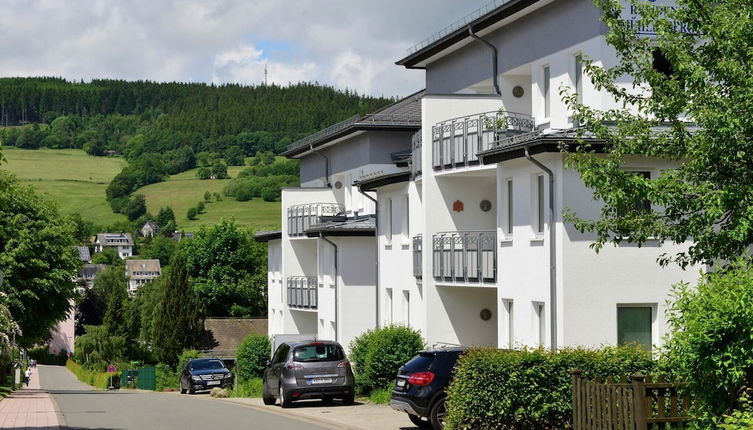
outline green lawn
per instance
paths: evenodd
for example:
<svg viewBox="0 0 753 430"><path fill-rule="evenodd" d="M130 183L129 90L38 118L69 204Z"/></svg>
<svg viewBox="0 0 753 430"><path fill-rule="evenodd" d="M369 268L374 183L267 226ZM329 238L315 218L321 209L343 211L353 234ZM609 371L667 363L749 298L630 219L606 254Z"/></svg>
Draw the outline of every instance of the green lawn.
<svg viewBox="0 0 753 430"><path fill-rule="evenodd" d="M83 217L101 225L106 225L127 219L122 215L113 213L105 200L105 190L109 181L128 163L121 158L91 156L80 150L53 150L49 149L29 150L10 148L4 148L3 152L8 161L0 167L16 174L18 178L52 197L59 205L63 213L80 213Z"/></svg>
<svg viewBox="0 0 753 430"><path fill-rule="evenodd" d="M179 228L188 231L197 231L201 226L215 224L224 219L234 218L240 225L250 226L255 229L269 229L280 228L280 202L265 202L258 198L245 202L238 202L231 198L223 196L221 202L215 202L213 197L211 202L206 204L206 211L193 221L188 220L186 216L188 209L203 200L205 191L222 193L223 188L231 180L200 180L195 177L197 168L170 177L167 181L146 186L136 191L145 195L149 213L156 214L161 207L171 206L175 214ZM245 167L229 167L228 172L232 178Z"/></svg>

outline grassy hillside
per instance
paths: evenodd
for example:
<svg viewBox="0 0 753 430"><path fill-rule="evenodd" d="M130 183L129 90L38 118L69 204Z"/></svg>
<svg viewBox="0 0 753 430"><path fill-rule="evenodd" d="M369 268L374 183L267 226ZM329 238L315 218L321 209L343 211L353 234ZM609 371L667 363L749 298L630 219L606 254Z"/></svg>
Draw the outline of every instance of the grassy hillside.
<svg viewBox="0 0 753 430"><path fill-rule="evenodd" d="M126 220L125 216L113 213L105 199L105 190L110 180L128 163L120 158L106 158L87 155L84 151L75 149L59 150L42 149L38 150L27 150L11 148L4 148L3 153L9 162L0 167L17 175L22 181L51 196L59 205L63 213L69 214L78 212L86 219L90 219L98 224L105 225Z"/></svg>
<svg viewBox="0 0 753 430"><path fill-rule="evenodd" d="M179 227L187 231L197 231L201 226L214 224L223 219L233 218L241 225L251 226L260 229L280 228L280 202L265 202L258 198L247 202L238 202L231 198L223 196L222 201L215 202L213 197L211 202L206 204L206 211L193 221L187 219L186 215L189 208L195 206L199 201L203 201L205 191L222 193L223 188L231 180L200 180L196 178L196 168L170 177L167 181L146 186L135 191L146 196L147 208L150 213L155 214L163 207L169 206L173 208ZM235 177L244 167L229 167L228 172L231 177Z"/></svg>
<svg viewBox="0 0 753 430"><path fill-rule="evenodd" d="M24 182L51 196L60 206L64 213L77 213L99 225L108 225L118 221L126 221L125 216L113 213L105 198L105 190L109 182L128 162L120 158L98 157L87 155L84 151L75 149L55 150L46 149L30 150L4 148L3 152L8 161L0 167L15 174ZM180 228L186 231L194 231L203 226L217 223L222 219L234 218L239 224L259 228L278 228L280 221L280 202L271 203L256 199L246 202L238 202L231 198L224 197L220 202L213 201L206 204L206 211L193 221L186 219L187 210L203 199L205 191L220 193L229 180L200 180L195 177L197 168L170 177L167 181L144 187L136 191L145 195L148 211L155 215L161 207L169 206L173 208ZM228 172L234 178L244 167L229 167Z"/></svg>

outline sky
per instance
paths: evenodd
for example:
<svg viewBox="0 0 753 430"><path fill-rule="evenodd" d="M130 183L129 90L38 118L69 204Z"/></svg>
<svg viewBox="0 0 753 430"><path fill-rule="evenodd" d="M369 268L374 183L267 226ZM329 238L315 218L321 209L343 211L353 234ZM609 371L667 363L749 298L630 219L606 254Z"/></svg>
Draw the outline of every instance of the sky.
<svg viewBox="0 0 753 430"><path fill-rule="evenodd" d="M285 85L302 81L316 82L375 96L405 96L423 87L423 71L408 70L393 63L406 56L409 47L486 4L489 0L199 0L0 0L0 76L56 76L72 80L111 79L256 84L262 83L266 64L269 83Z"/></svg>

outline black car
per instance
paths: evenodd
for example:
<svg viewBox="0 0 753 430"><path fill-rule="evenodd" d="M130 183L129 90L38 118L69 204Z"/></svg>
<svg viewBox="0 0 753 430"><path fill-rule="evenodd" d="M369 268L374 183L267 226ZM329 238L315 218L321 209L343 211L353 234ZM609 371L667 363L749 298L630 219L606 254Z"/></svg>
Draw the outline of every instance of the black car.
<svg viewBox="0 0 753 430"><path fill-rule="evenodd" d="M187 393L192 394L197 391L210 390L216 387L224 388L233 386L233 375L220 359L214 358L200 358L189 360L182 369L180 379L180 390L181 394Z"/></svg>
<svg viewBox="0 0 753 430"><path fill-rule="evenodd" d="M263 376L263 402L267 405L273 405L277 399L283 408L289 407L293 401L306 399L319 398L329 403L335 398L342 399L344 404L354 404L355 388L354 376L349 362L340 344L332 341L306 341L304 342L289 342L283 343L278 347Z"/></svg>
<svg viewBox="0 0 753 430"><path fill-rule="evenodd" d="M395 385L391 395L390 405L393 409L407 413L411 421L419 427L431 427L436 430L444 429L444 421L446 414L446 390L449 384L458 358L467 349L463 348L447 348L422 351L416 356L399 369Z"/></svg>

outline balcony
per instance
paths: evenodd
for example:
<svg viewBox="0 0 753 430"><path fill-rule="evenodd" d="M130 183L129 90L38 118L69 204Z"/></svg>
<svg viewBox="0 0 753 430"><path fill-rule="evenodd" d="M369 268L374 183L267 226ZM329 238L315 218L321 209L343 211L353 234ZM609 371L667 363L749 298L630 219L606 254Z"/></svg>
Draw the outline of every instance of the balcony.
<svg viewBox="0 0 753 430"><path fill-rule="evenodd" d="M452 119L438 124L432 127L432 163L434 170L441 170L479 165L478 153L490 149L494 142L517 135L530 132L534 129L534 120L532 116L515 112L495 111L464 117Z"/></svg>
<svg viewBox="0 0 753 430"><path fill-rule="evenodd" d="M413 260L413 273L415 278L419 280L422 279L422 235L417 235L412 238Z"/></svg>
<svg viewBox="0 0 753 430"><path fill-rule="evenodd" d="M328 203L311 203L313 204L298 205L289 207L287 211L287 219L288 235L292 237L301 237L305 235L305 232L310 226L322 223L329 217L344 216L345 212L344 206L338 204Z"/></svg>
<svg viewBox="0 0 753 430"><path fill-rule="evenodd" d="M287 277L287 298L288 306L292 308L316 310L318 303L317 277Z"/></svg>
<svg viewBox="0 0 753 430"><path fill-rule="evenodd" d="M460 232L449 232L439 233L433 236L433 276L436 281L448 283L466 283L495 284L497 279L497 264L496 231L464 231Z"/></svg>

